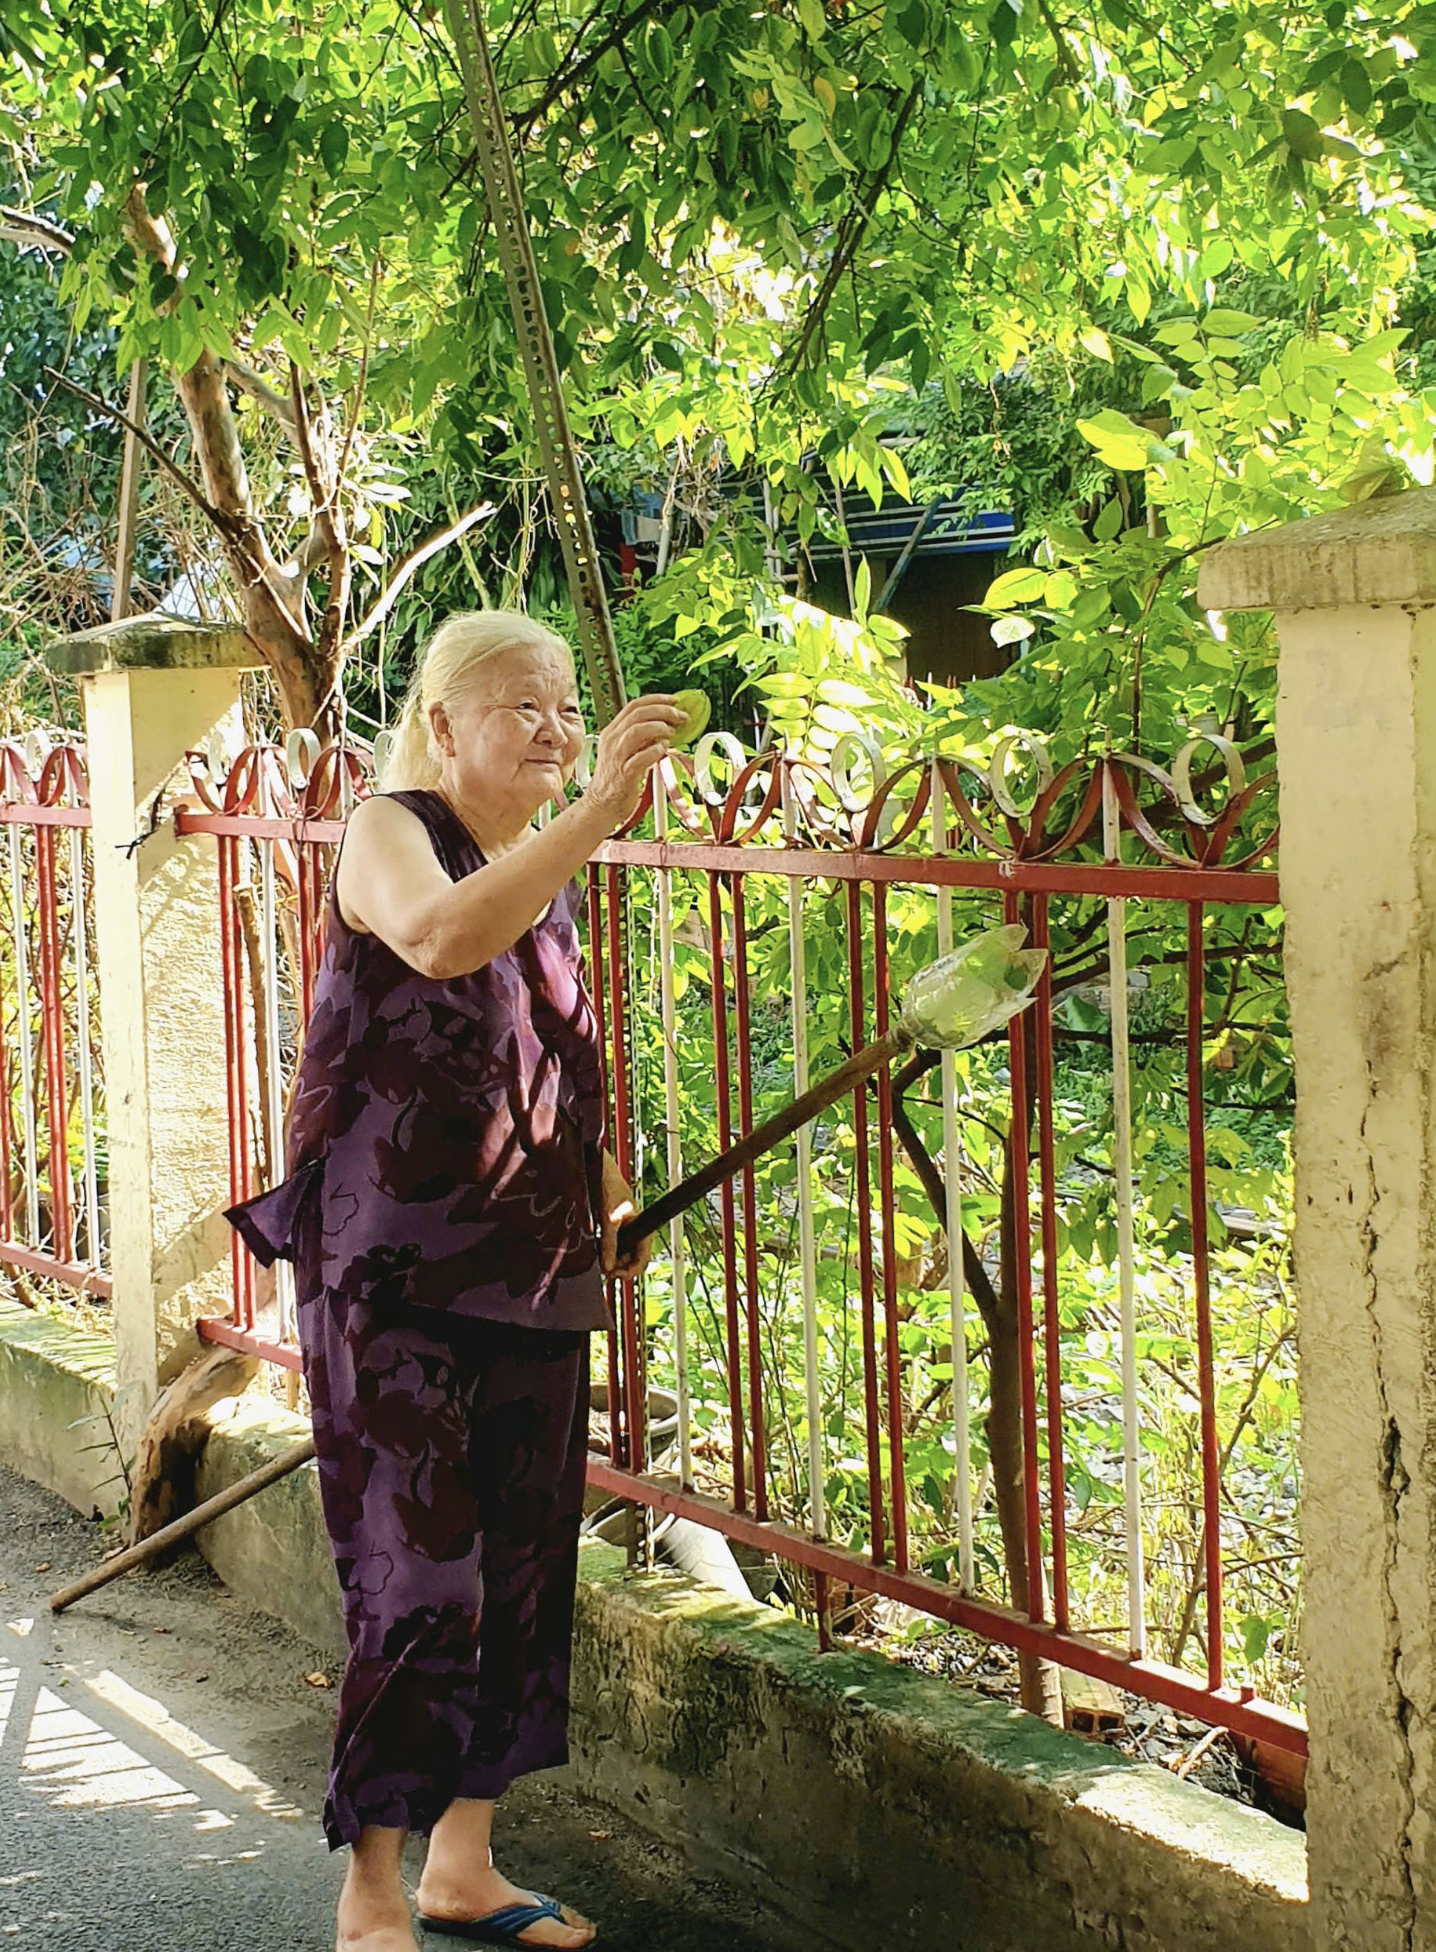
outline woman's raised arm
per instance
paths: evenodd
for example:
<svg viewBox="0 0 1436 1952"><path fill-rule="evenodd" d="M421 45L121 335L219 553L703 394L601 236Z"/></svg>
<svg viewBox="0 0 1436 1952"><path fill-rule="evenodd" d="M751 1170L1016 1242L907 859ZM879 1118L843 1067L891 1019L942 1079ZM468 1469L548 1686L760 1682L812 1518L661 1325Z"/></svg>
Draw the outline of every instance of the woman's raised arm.
<svg viewBox="0 0 1436 1952"><path fill-rule="evenodd" d="M650 770L666 752L684 711L665 698L645 697L626 705L600 735L592 781L584 793L530 838L462 880L452 882L438 861L422 822L398 801L381 794L357 806L350 818L335 880L342 915L353 928L376 935L417 972L441 980L474 972L512 946L637 804Z"/></svg>

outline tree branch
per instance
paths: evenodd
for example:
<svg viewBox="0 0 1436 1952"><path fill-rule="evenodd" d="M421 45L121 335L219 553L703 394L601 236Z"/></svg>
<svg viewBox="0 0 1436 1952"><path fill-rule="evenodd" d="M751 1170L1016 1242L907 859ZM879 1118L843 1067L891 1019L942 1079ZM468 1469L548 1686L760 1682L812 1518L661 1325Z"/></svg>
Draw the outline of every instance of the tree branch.
<svg viewBox="0 0 1436 1952"><path fill-rule="evenodd" d="M888 158L875 173L836 249L820 288L810 308L797 344L782 364L790 374L802 365L813 339L820 327L843 275L855 256L880 197L898 160L901 138L923 92L927 77L920 74L906 97L892 128Z"/></svg>
<svg viewBox="0 0 1436 1952"><path fill-rule="evenodd" d="M536 103L514 116L515 132L520 141L525 139L533 127L553 105L592 69L610 49L618 45L641 20L654 11L654 0L642 0L642 4L637 5L624 15L602 39L569 69L563 69L553 78Z"/></svg>
<svg viewBox="0 0 1436 1952"><path fill-rule="evenodd" d="M465 534L480 521L496 513L493 502L483 502L470 509L455 522L432 534L402 559L389 583L361 622L350 635L344 647L346 654L375 629L391 611L400 594L422 566L451 542Z"/></svg>
<svg viewBox="0 0 1436 1952"><path fill-rule="evenodd" d="M375 256L371 272L364 341L353 401L348 417L344 440L336 468L334 490L336 500L342 490L365 395L378 283L384 261L382 251Z"/></svg>
<svg viewBox="0 0 1436 1952"><path fill-rule="evenodd" d="M192 502L221 533L233 539L233 520L209 502L199 487L173 460L163 447L140 425L120 410L46 364L42 369L46 376L101 414L123 427L137 439L157 462L175 481Z"/></svg>
<svg viewBox="0 0 1436 1952"><path fill-rule="evenodd" d="M940 1053L918 1050L893 1080L892 1115L894 1131L922 1185L939 1224L946 1232L948 1212L945 1177L933 1161L908 1114L905 1099L906 1090L938 1062ZM989 1275L965 1229L960 1229L960 1249L966 1287L975 1300L990 1337L996 1333L1002 1307ZM945 1171L956 1171L956 1161L946 1161ZM952 1253L953 1243L949 1241L947 1250Z"/></svg>
<svg viewBox="0 0 1436 1952"><path fill-rule="evenodd" d="M53 250L67 256L73 248L74 237L61 227L38 215L14 207L0 205L0 241L15 243L23 249Z"/></svg>
<svg viewBox="0 0 1436 1952"><path fill-rule="evenodd" d="M350 586L350 557L342 510L338 502L338 479L325 488L313 442L301 376L296 363L290 360L290 392L296 436L315 510L315 531L328 560L328 587L326 608L315 648L323 670L333 662L337 679L339 649Z"/></svg>
<svg viewBox="0 0 1436 1952"><path fill-rule="evenodd" d="M236 359L228 358L223 361L225 376L241 391L253 399L280 424L291 439L297 436L291 403L256 371Z"/></svg>

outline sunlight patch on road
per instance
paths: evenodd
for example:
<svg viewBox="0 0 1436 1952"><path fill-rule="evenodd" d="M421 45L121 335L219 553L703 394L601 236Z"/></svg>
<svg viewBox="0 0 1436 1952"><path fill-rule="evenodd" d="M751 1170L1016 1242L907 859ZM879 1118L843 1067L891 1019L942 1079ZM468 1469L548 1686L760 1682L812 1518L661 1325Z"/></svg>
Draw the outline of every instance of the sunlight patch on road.
<svg viewBox="0 0 1436 1952"><path fill-rule="evenodd" d="M112 1734L42 1686L38 1696L21 1765L31 1787L45 1795L55 1808L143 1807L158 1811L198 1805L198 1796L152 1765Z"/></svg>
<svg viewBox="0 0 1436 1952"><path fill-rule="evenodd" d="M103 1670L99 1675L87 1677L87 1686L109 1705L115 1707L232 1790L251 1797L259 1811L276 1818L300 1819L303 1812L244 1765L174 1718L161 1702L140 1692L111 1670Z"/></svg>
<svg viewBox="0 0 1436 1952"><path fill-rule="evenodd" d="M0 1745L3 1743L20 1678L20 1670L0 1659Z"/></svg>

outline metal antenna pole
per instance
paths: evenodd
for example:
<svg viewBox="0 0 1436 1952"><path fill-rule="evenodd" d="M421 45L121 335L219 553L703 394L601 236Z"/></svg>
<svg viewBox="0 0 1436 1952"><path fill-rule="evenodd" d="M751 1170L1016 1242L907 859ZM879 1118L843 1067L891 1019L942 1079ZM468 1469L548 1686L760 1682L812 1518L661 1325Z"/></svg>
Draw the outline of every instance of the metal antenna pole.
<svg viewBox="0 0 1436 1952"><path fill-rule="evenodd" d="M445 0L445 13L459 59L486 192L538 434L544 470L578 622L578 631L599 722L606 725L625 701L625 691L584 490L562 392L560 376L523 206L514 156L478 0Z"/></svg>

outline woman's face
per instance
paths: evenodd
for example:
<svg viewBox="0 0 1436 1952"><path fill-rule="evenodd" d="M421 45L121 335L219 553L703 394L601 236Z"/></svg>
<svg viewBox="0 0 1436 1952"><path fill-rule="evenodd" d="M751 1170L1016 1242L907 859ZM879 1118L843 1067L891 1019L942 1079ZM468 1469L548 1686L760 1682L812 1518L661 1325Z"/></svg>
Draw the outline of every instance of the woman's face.
<svg viewBox="0 0 1436 1952"><path fill-rule="evenodd" d="M445 787L464 804L501 821L526 822L550 799L560 799L581 751L585 735L573 669L565 656L546 648L516 647L494 655L478 668L476 682L447 707L435 705L430 712Z"/></svg>

